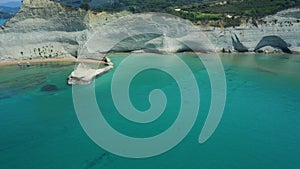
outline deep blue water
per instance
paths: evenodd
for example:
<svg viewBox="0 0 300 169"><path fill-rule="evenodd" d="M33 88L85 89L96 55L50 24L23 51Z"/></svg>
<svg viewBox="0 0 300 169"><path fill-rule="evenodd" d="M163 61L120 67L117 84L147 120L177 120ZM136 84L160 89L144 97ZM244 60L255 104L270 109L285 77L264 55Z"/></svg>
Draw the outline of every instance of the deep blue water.
<svg viewBox="0 0 300 169"><path fill-rule="evenodd" d="M98 168L105 169L118 168L129 169L138 168L187 169L254 168L268 168L279 169L284 168L295 169L300 168L300 56L288 55L221 55L226 75L227 89L227 97L225 110L221 121L217 129L210 139L203 144L198 144L198 137L205 120L210 104L210 84L207 72L197 57L189 54L179 54L191 69L197 81L200 91L201 103L198 117L194 126L191 131L181 143L166 153L154 157L143 159L132 159L120 157L102 149L91 140L83 130L77 118L72 99L72 87L66 85L66 78L74 68L74 64L50 63L33 64L30 68L20 68L16 65L0 67L0 159L1 169L34 169L75 168L91 169ZM146 110L150 106L148 100L149 92L154 89L159 88L164 91L168 100L168 104L164 113L159 119L149 124L136 124L123 119L118 113L113 103L110 89L111 79L117 67L127 55L120 54L109 56L115 64L116 68L95 80L95 91L98 103L106 120L118 131L127 135L138 137L148 137L160 133L168 128L176 118L180 105L180 94L178 86L172 77L160 70L148 70L140 73L133 80L130 87L130 97L133 104L138 110ZM52 84L58 86L58 91L50 92L41 92L40 89L47 84Z"/></svg>

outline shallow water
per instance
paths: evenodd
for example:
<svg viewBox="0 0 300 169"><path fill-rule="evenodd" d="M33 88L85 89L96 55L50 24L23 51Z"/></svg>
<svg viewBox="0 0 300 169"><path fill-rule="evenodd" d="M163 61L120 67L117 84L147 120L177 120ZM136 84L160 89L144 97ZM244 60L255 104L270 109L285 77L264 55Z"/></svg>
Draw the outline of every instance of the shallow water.
<svg viewBox="0 0 300 169"><path fill-rule="evenodd" d="M7 19L0 19L0 26L1 26L5 23Z"/></svg>
<svg viewBox="0 0 300 169"><path fill-rule="evenodd" d="M188 64L194 74L199 86L201 102L198 118L190 133L181 143L171 150L158 156L144 159L132 159L120 157L110 153L97 146L85 133L80 125L75 112L72 99L72 87L66 85L65 79L74 68L74 64L50 63L35 64L28 68L20 68L16 65L0 67L0 160L1 168L8 169L26 168L30 169L77 168L89 169L98 168L108 169L115 168L150 168L176 169L187 168L191 169L210 168L223 169L232 168L300 168L300 161L300 56L286 55L222 55L227 84L227 100L223 117L217 129L211 138L203 144L198 144L198 137L205 120L210 104L210 85L208 75L202 64L196 56L188 54L178 54ZM110 91L111 80L115 70L113 70L95 80L95 89L98 103L105 118L116 130L129 136L142 137L147 137L155 135L167 129L177 117L177 113L180 107L180 93L177 85L172 77L165 73L158 70L147 70L137 75L133 80L130 87L130 95L133 105L140 110L145 110L149 108L148 96L151 90L159 88L164 91L168 99L168 104L164 113L159 119L149 124L140 125L126 120L119 115L113 103ZM52 84L58 86L58 91L44 92L39 91L45 84ZM127 55L119 54L110 57L117 67Z"/></svg>

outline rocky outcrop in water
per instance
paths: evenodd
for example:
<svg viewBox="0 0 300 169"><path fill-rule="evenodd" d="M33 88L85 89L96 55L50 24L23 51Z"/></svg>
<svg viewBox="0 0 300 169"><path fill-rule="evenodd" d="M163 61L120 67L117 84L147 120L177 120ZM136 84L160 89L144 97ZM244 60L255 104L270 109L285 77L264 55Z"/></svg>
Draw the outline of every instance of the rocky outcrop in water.
<svg viewBox="0 0 300 169"><path fill-rule="evenodd" d="M67 84L70 85L86 85L91 83L95 78L96 77L101 75L107 72L112 69L113 69L113 66L111 65L105 67L100 69L94 69L87 65L83 63L80 63L73 72L69 76L67 80Z"/></svg>

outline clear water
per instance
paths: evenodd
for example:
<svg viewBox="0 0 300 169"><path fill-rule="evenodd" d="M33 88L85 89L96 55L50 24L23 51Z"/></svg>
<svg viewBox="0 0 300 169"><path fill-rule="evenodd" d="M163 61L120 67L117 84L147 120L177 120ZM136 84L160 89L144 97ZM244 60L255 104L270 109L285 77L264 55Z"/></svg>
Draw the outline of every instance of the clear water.
<svg viewBox="0 0 300 169"><path fill-rule="evenodd" d="M6 21L6 19L0 19L0 26L2 26Z"/></svg>
<svg viewBox="0 0 300 169"><path fill-rule="evenodd" d="M200 87L201 106L198 118L195 125L187 137L175 148L161 155L145 159L130 159L117 156L103 150L90 140L81 127L76 116L72 100L72 88L66 85L65 79L74 68L73 64L51 63L36 64L28 68L20 69L17 65L12 66L0 67L0 159L1 169L49 169L59 168L78 169L121 169L143 168L148 169L158 168L165 169L196 169L263 168L286 168L293 169L300 168L300 56L285 55L279 56L243 55L223 55L222 60L226 73L228 90L227 102L222 121L212 137L205 144L198 144L198 137L206 117L210 101L210 85L207 73L201 63L195 56L187 54L178 54L189 65L195 76ZM121 118L113 104L110 93L110 82L115 69L98 78L95 83L98 102L106 119L117 130L128 135L146 137L160 133L170 126L176 117L180 101L178 87L172 78L167 74L157 70L150 70L138 74L132 82L130 93L133 104L140 110L146 110L149 106L147 99L150 90L161 87L165 92L169 100L165 113L155 122L141 126L127 121ZM47 84L52 84L57 86L59 90L54 92L41 92L40 89ZM110 57L117 67L126 55L119 54Z"/></svg>

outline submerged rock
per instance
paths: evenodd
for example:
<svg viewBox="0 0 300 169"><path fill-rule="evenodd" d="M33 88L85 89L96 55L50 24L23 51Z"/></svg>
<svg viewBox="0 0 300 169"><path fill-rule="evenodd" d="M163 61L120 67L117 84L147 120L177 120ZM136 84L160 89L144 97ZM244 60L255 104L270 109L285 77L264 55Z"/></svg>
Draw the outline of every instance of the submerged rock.
<svg viewBox="0 0 300 169"><path fill-rule="evenodd" d="M44 86L39 90L43 92L56 91L58 90L58 87L55 85L53 85L49 84Z"/></svg>

